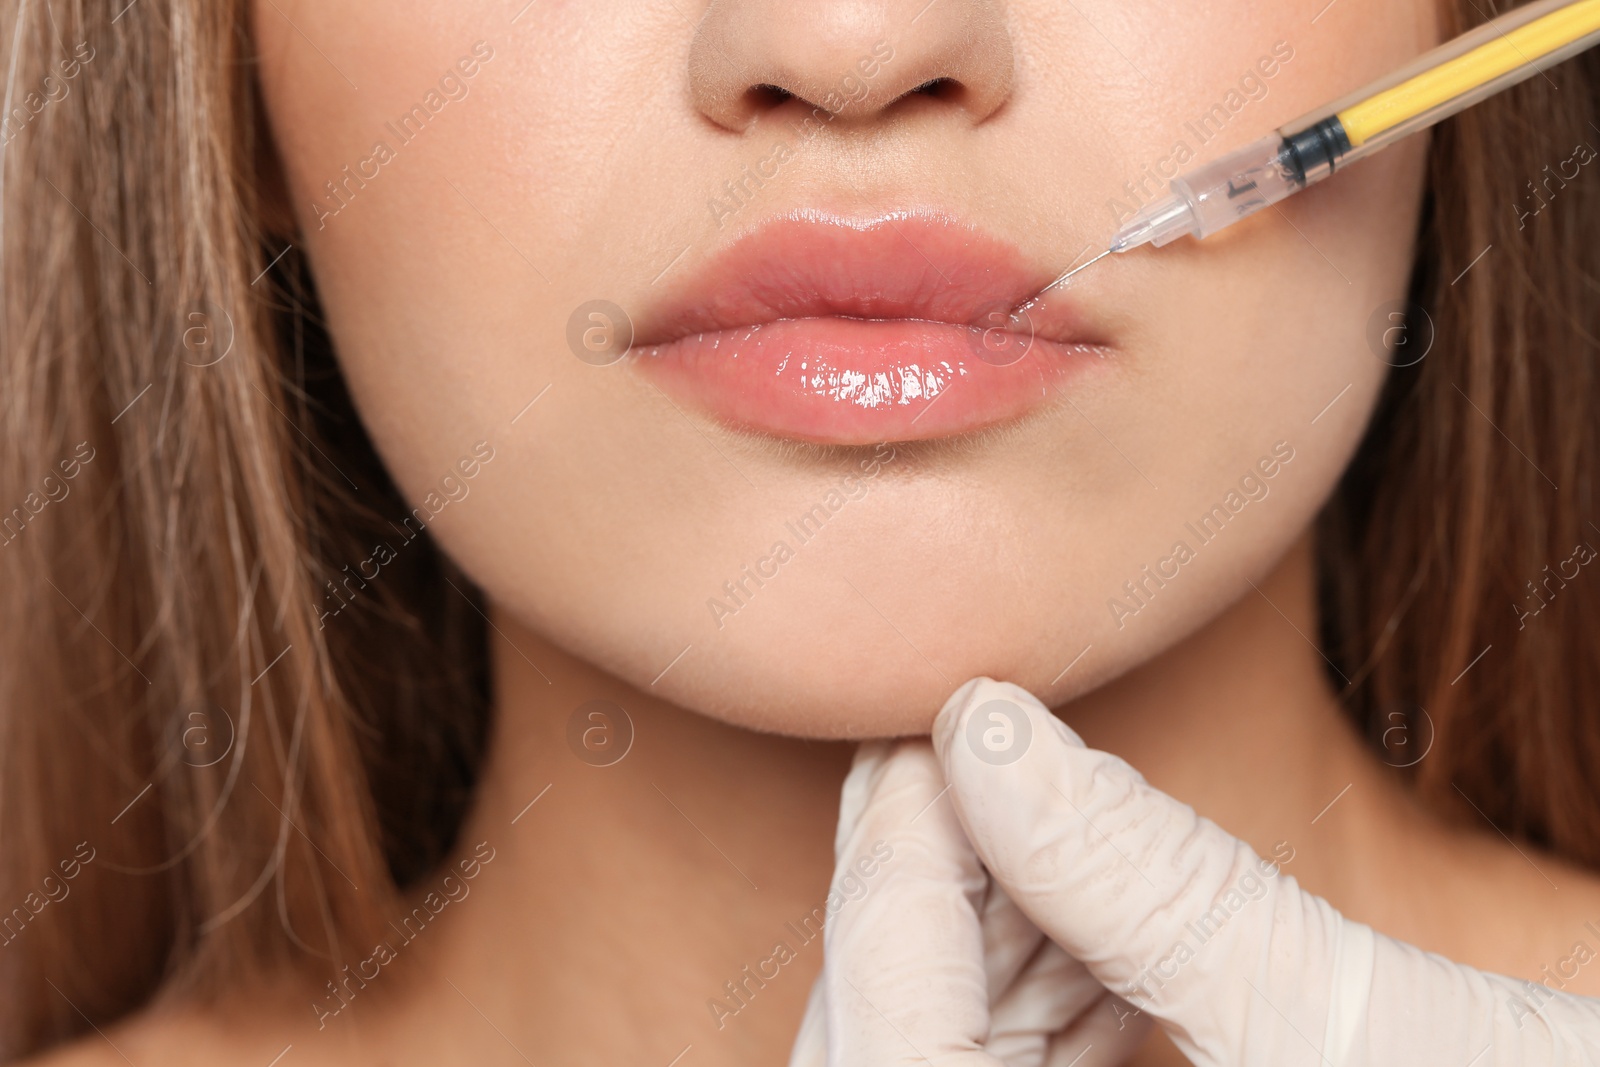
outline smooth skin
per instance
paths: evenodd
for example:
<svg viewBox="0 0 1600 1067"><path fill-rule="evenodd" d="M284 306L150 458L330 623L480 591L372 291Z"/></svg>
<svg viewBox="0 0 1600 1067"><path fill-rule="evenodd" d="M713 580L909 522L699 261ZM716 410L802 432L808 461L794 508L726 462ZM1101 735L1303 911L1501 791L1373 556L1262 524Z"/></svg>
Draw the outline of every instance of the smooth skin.
<svg viewBox="0 0 1600 1067"><path fill-rule="evenodd" d="M768 218L805 209L870 220L902 209L947 212L1010 240L1049 273L1109 236L1128 183L1170 160L1179 139L1207 159L1368 81L1437 42L1435 10L1424 0L1224 0L1206 5L1048 0L659 0L535 0L272 0L253 12L265 99L309 260L357 407L398 484L420 502L480 439L496 456L430 527L492 602L495 717L491 755L461 847L495 850L466 897L319 1029L326 991L282 983L206 1013L174 1001L66 1050L56 1062L233 1063L335 1064L634 1063L702 1067L784 1063L823 954L788 931L827 894L839 794L856 738L925 733L955 687L978 674L1011 681L1040 696L1079 733L1263 853L1291 841L1294 877L1357 921L1480 969L1532 978L1568 957L1600 910L1596 879L1499 837L1487 824L1459 831L1422 812L1342 718L1319 650L1308 527L1357 445L1387 369L1365 341L1373 311L1404 294L1423 187L1424 141L1399 146L1212 240L1111 258L1074 278L1071 293L1105 325L1118 353L1090 382L1019 423L958 441L897 445L893 462L746 606L718 627L706 603L860 457L731 431L661 396L623 363L599 368L575 358L564 337L574 308L604 298L645 319L707 258ZM880 39L897 55L790 164L729 218L708 202ZM1281 441L1294 451L1257 499L1130 619L1107 605ZM494 57L333 216L324 188L481 41ZM627 708L634 747L613 767L588 766L566 744L572 710L602 697ZM1203 146L1186 126L1234 93L1281 42L1293 51ZM707 1006L783 938L794 956L729 1019ZM1132 1063L1183 1062L1158 1036ZM1600 993L1600 967L1586 967L1567 988ZM911 93L933 77L951 79L939 94ZM746 91L769 82L795 98Z"/></svg>

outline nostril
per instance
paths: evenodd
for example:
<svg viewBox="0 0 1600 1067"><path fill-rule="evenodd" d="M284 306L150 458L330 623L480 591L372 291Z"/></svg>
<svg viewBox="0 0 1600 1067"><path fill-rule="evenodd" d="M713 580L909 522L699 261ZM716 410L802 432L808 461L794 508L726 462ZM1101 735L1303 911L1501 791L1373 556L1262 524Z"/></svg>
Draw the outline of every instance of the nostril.
<svg viewBox="0 0 1600 1067"><path fill-rule="evenodd" d="M761 82L747 86L738 96L741 124L746 124L794 100L813 107L813 96L809 93L798 93L771 82ZM883 106L890 107L916 96L959 105L964 104L969 94L968 86L958 78L939 75L904 91L894 100ZM820 111L832 109L837 114L839 108L860 103L868 94L864 86L851 77L857 91L847 95L842 88L837 92L817 93L815 107Z"/></svg>
<svg viewBox="0 0 1600 1067"><path fill-rule="evenodd" d="M938 77L923 83L910 91L914 94L920 94L943 100L954 100L960 97L963 91L961 83L953 78L945 77Z"/></svg>
<svg viewBox="0 0 1600 1067"><path fill-rule="evenodd" d="M914 26L893 33L893 41L874 36L887 11L905 6L847 0L703 0L687 6L703 10L687 54L688 87L694 106L703 117L728 132L739 133L807 111L815 115L830 114L853 128L880 122L983 122L1010 98L1018 65L1004 4L993 0L917 0Z"/></svg>
<svg viewBox="0 0 1600 1067"><path fill-rule="evenodd" d="M744 94L746 103L754 109L763 110L772 108L794 98L794 94L778 86L767 83L762 83L749 88Z"/></svg>

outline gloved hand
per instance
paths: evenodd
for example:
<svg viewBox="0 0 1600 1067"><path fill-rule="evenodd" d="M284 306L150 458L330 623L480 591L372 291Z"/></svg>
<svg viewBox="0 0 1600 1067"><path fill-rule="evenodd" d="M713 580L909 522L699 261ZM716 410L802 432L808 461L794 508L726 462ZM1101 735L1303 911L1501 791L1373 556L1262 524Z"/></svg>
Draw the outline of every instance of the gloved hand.
<svg viewBox="0 0 1600 1067"><path fill-rule="evenodd" d="M985 872L956 819L932 745L919 740L863 743L844 784L835 847L836 867L824 935L825 967L813 987L789 1067L934 1063L942 1067L1003 1063L1011 1067L1099 1067L1119 1062L1146 1037L1150 1023L1118 1000L1028 920Z"/></svg>
<svg viewBox="0 0 1600 1067"><path fill-rule="evenodd" d="M1158 1023L1194 1064L1254 1067L1477 1067L1600 1063L1600 1002L1468 968L1381 935L1348 919L1194 810L1150 787L1126 761L1090 748L1030 695L1016 686L979 678L960 688L936 719L932 738L949 793L908 828L907 821L928 792L924 753L909 747L886 762L857 822L891 842L906 840L904 876L879 884L826 940L825 980L830 1067L870 1067L923 1061L993 1065L1023 1062L985 1037L983 988L1005 988L1006 972L989 969L977 933L984 872L959 856L943 817L951 810L998 888L1068 956L1069 994L1031 990L1034 1003L1053 1007L1052 1022L1093 999L1071 960ZM936 844L926 822L940 818Z"/></svg>

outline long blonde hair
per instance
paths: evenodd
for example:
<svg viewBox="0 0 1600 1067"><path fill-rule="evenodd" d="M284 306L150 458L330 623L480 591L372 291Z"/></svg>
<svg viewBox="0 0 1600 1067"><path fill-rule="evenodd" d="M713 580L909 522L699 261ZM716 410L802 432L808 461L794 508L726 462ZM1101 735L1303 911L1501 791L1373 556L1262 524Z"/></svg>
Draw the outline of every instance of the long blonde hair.
<svg viewBox="0 0 1600 1067"><path fill-rule="evenodd" d="M0 547L0 744L0 934L1 1056L22 1055L73 1033L138 1005L162 982L195 990L298 963L329 968L371 950L401 882L436 862L458 818L481 742L484 696L470 606L441 582L438 553L414 550L325 629L316 609L346 566L367 557L385 518L408 514L367 446L330 361L293 251L267 269L293 237L276 190L257 176L275 172L256 96L243 3L202 0L126 3L13 1L0 6L10 43L3 178L0 502L11 524Z"/></svg>
<svg viewBox="0 0 1600 1067"><path fill-rule="evenodd" d="M405 510L354 416L320 326L262 121L242 0L2 0L0 20L8 34L0 198L0 405L0 857L0 1059L24 1055L76 1034L135 1009L160 989L196 995L283 970L329 974L371 948L402 887L437 864L455 834L481 756L487 713L483 641L467 584L431 546L410 551L326 627L318 616L325 594ZM1379 755L1409 766L1422 794L1446 809L1466 798L1501 827L1585 864L1600 864L1600 800L1587 775L1600 761L1600 578L1586 573L1551 586L1532 622L1514 607L1581 543L1600 547L1595 505L1600 200L1577 184L1531 219L1518 213L1534 183L1593 132L1600 65L1585 56L1478 107L1438 130L1414 293L1437 333L1425 360L1394 372L1371 433L1320 525L1325 640L1352 715L1372 728ZM1450 7L1456 31L1485 17L1465 0ZM1418 747L1396 752L1397 723Z"/></svg>

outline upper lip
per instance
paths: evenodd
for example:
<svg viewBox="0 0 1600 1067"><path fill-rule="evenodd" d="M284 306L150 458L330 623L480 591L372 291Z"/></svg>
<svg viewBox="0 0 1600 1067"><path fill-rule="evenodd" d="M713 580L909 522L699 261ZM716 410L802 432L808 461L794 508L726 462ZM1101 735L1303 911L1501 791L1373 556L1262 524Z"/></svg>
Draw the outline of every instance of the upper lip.
<svg viewBox="0 0 1600 1067"><path fill-rule="evenodd" d="M942 213L906 213L854 220L813 213L796 213L773 220L734 241L639 316L633 345L646 348L694 335L791 319L834 317L873 320L916 320L976 328L1015 328L1007 314L1050 282L1057 272L1027 260L1014 244ZM1065 344L1106 344L1082 308L1052 292L1050 299L1030 308L1026 328L1040 339Z"/></svg>

